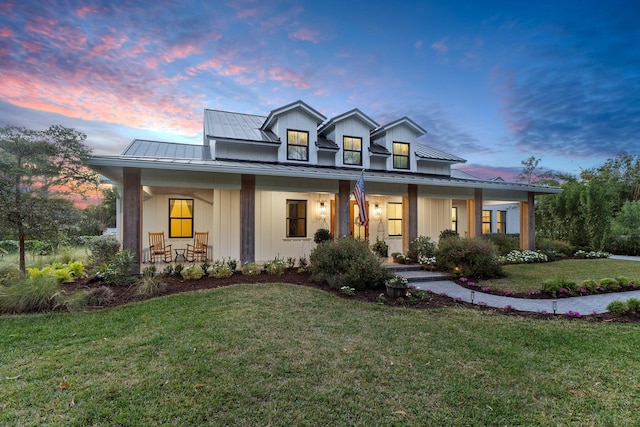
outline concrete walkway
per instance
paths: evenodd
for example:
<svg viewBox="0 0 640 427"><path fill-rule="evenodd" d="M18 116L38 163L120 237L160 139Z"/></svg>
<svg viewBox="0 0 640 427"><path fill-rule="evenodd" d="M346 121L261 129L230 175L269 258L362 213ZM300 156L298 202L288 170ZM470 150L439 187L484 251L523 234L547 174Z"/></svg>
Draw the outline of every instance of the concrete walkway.
<svg viewBox="0 0 640 427"><path fill-rule="evenodd" d="M555 302L555 314L565 314L569 312L576 312L582 315L597 314L607 312L607 306L610 302L618 300L625 301L631 298L640 298L640 290L636 291L623 292L555 299L530 299L501 296L484 293L478 290L473 291L473 296L470 290L446 279L446 274L437 272L429 273L411 267L395 266L388 266L393 269L396 273L407 278L412 286L418 289L430 291L437 294L444 294L453 298L459 298L463 301L475 304L484 304L491 307L502 308L509 306L516 310L534 312L541 312L554 313L554 300ZM609 258L623 260L640 261L640 257L622 256L613 255Z"/></svg>

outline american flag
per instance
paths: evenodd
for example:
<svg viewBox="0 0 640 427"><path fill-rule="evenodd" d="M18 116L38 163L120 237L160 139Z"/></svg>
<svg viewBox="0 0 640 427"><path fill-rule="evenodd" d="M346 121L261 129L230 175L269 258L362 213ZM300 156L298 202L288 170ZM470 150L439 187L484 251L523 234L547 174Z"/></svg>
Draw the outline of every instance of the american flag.
<svg viewBox="0 0 640 427"><path fill-rule="evenodd" d="M366 227L368 222L368 215L366 207L365 194L363 173L362 172L359 178L355 185L353 192L354 197L359 208L359 219L362 226Z"/></svg>

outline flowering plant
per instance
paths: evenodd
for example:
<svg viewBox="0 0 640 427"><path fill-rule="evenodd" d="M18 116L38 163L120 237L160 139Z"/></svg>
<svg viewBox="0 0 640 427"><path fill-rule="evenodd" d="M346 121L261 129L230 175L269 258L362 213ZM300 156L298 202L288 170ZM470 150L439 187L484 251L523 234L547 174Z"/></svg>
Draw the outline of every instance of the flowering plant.
<svg viewBox="0 0 640 427"><path fill-rule="evenodd" d="M406 278L396 275L389 279L386 283L389 287L396 288L408 288L408 281Z"/></svg>

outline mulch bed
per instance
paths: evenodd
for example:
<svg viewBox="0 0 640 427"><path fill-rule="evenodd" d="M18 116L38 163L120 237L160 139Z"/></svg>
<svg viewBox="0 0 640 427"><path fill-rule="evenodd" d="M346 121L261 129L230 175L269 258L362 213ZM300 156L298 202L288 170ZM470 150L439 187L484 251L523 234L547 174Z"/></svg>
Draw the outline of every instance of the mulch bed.
<svg viewBox="0 0 640 427"><path fill-rule="evenodd" d="M247 276L237 273L228 278L217 278L203 277L197 280L185 280L178 276L162 277L162 289L160 297L185 292L218 288L238 284L286 283L310 287L331 293L342 298L411 309L436 309L446 307L466 307L470 309L489 311L501 313L506 315L548 320L562 318L567 318L567 316L544 313L524 312L511 309L485 307L456 300L450 297L434 294L430 294L428 301L412 301L408 298L393 299L386 296L384 302L380 303L378 299L379 295L385 293L384 289L369 289L356 292L354 296L349 296L338 290L312 281L309 273L300 273L295 270L287 270L284 275L269 275L265 273L253 276ZM88 308L96 310L142 301L149 298L135 294L133 288L125 287L111 287L114 294L114 300L108 306ZM640 318L632 315L624 316L617 316L611 313L584 315L571 319L596 322L640 322ZM103 286L102 282L93 278L89 278L67 285L66 290L71 291L93 287Z"/></svg>

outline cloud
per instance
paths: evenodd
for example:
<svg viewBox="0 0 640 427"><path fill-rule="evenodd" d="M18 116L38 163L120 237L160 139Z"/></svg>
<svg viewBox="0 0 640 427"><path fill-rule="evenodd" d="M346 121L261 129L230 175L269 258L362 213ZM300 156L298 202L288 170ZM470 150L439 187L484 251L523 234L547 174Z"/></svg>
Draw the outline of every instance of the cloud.
<svg viewBox="0 0 640 427"><path fill-rule="evenodd" d="M318 43L319 39L319 33L315 31L311 30L307 28L301 28L294 32L289 34L289 38L296 40L313 42L314 43Z"/></svg>
<svg viewBox="0 0 640 427"><path fill-rule="evenodd" d="M623 150L638 146L640 127L640 47L631 41L640 39L640 31L629 15L621 11L603 9L594 15L598 20L580 22L568 21L553 27L540 29L532 37L531 47L525 51L526 63L506 62L496 74L499 85L497 90L501 97L504 120L511 131L513 141L522 152L541 151L570 158L604 158L613 156Z"/></svg>
<svg viewBox="0 0 640 427"><path fill-rule="evenodd" d="M444 40L443 40L432 43L431 48L439 52L440 53L445 53L449 50L449 46L447 44Z"/></svg>

